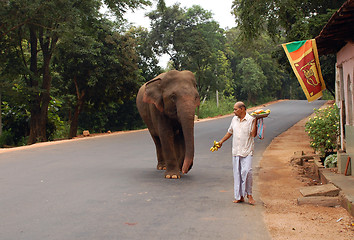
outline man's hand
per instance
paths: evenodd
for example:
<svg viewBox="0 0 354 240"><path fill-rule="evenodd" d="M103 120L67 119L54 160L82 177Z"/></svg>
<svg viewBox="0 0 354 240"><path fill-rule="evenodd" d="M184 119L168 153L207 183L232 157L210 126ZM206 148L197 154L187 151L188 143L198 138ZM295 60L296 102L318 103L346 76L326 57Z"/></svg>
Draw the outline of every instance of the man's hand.
<svg viewBox="0 0 354 240"><path fill-rule="evenodd" d="M217 151L220 147L221 149L221 146L219 142L216 142L214 139L214 144L210 149L210 151L215 152L213 151Z"/></svg>

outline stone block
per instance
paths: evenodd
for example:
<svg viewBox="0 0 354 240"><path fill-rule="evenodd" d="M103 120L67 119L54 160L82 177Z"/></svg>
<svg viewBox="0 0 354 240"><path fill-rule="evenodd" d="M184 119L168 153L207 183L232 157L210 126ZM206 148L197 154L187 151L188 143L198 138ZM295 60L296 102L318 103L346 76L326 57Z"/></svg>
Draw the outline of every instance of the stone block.
<svg viewBox="0 0 354 240"><path fill-rule="evenodd" d="M324 196L331 197L338 196L340 189L335 186L332 184L323 184L325 185L320 185L310 186L304 187L300 189L301 194L305 197L316 196Z"/></svg>

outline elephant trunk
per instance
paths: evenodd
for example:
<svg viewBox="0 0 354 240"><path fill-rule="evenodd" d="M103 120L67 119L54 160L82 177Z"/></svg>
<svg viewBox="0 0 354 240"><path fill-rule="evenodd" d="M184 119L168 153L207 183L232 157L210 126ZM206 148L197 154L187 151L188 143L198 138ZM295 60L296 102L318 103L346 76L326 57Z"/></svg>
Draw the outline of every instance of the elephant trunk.
<svg viewBox="0 0 354 240"><path fill-rule="evenodd" d="M185 174L189 171L192 165L194 156L194 118L195 110L193 105L192 110L188 109L188 105L184 104L182 107L182 110L179 110L178 113L183 133L185 145L185 155L182 167L182 173Z"/></svg>

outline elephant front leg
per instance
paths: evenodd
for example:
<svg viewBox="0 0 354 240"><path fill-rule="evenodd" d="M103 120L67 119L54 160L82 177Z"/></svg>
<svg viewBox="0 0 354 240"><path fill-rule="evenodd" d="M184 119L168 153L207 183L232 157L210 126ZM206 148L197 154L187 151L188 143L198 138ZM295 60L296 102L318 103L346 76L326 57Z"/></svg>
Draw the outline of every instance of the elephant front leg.
<svg viewBox="0 0 354 240"><path fill-rule="evenodd" d="M164 132L164 136L165 137L161 138L161 142L163 157L164 160L166 165L165 178L174 179L179 179L181 176L180 171L180 167L178 163L176 152L176 147L174 139L174 135L172 131L166 131Z"/></svg>
<svg viewBox="0 0 354 240"><path fill-rule="evenodd" d="M171 149L166 151L166 155L169 155L167 156L166 157L166 165L165 178L172 179L179 179L181 176L180 172L180 168L177 159L175 149Z"/></svg>

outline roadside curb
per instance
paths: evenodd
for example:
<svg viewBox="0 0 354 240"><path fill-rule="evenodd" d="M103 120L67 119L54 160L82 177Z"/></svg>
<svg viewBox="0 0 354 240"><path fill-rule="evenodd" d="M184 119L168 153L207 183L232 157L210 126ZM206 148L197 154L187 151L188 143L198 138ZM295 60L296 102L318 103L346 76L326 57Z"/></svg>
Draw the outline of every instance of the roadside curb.
<svg viewBox="0 0 354 240"><path fill-rule="evenodd" d="M322 184L326 184L330 183L334 185L340 189L339 197L339 201L341 206L348 211L351 216L354 216L354 208L353 204L354 200L354 179L353 175L350 176L346 176L343 174L333 172L330 168L325 168L322 164L320 159L317 155L315 158L314 156L314 161L315 173ZM326 102L320 109L324 108L329 105L331 101ZM311 117L314 115L312 113Z"/></svg>
<svg viewBox="0 0 354 240"><path fill-rule="evenodd" d="M335 173L333 172L329 169L324 167L321 163L320 159L317 156L314 160L315 166L315 171L322 184L326 184L330 183L334 185L340 189L339 197L340 203L340 205L344 208L354 217L354 208L353 204L354 200L354 177L352 176L345 176L342 174Z"/></svg>

